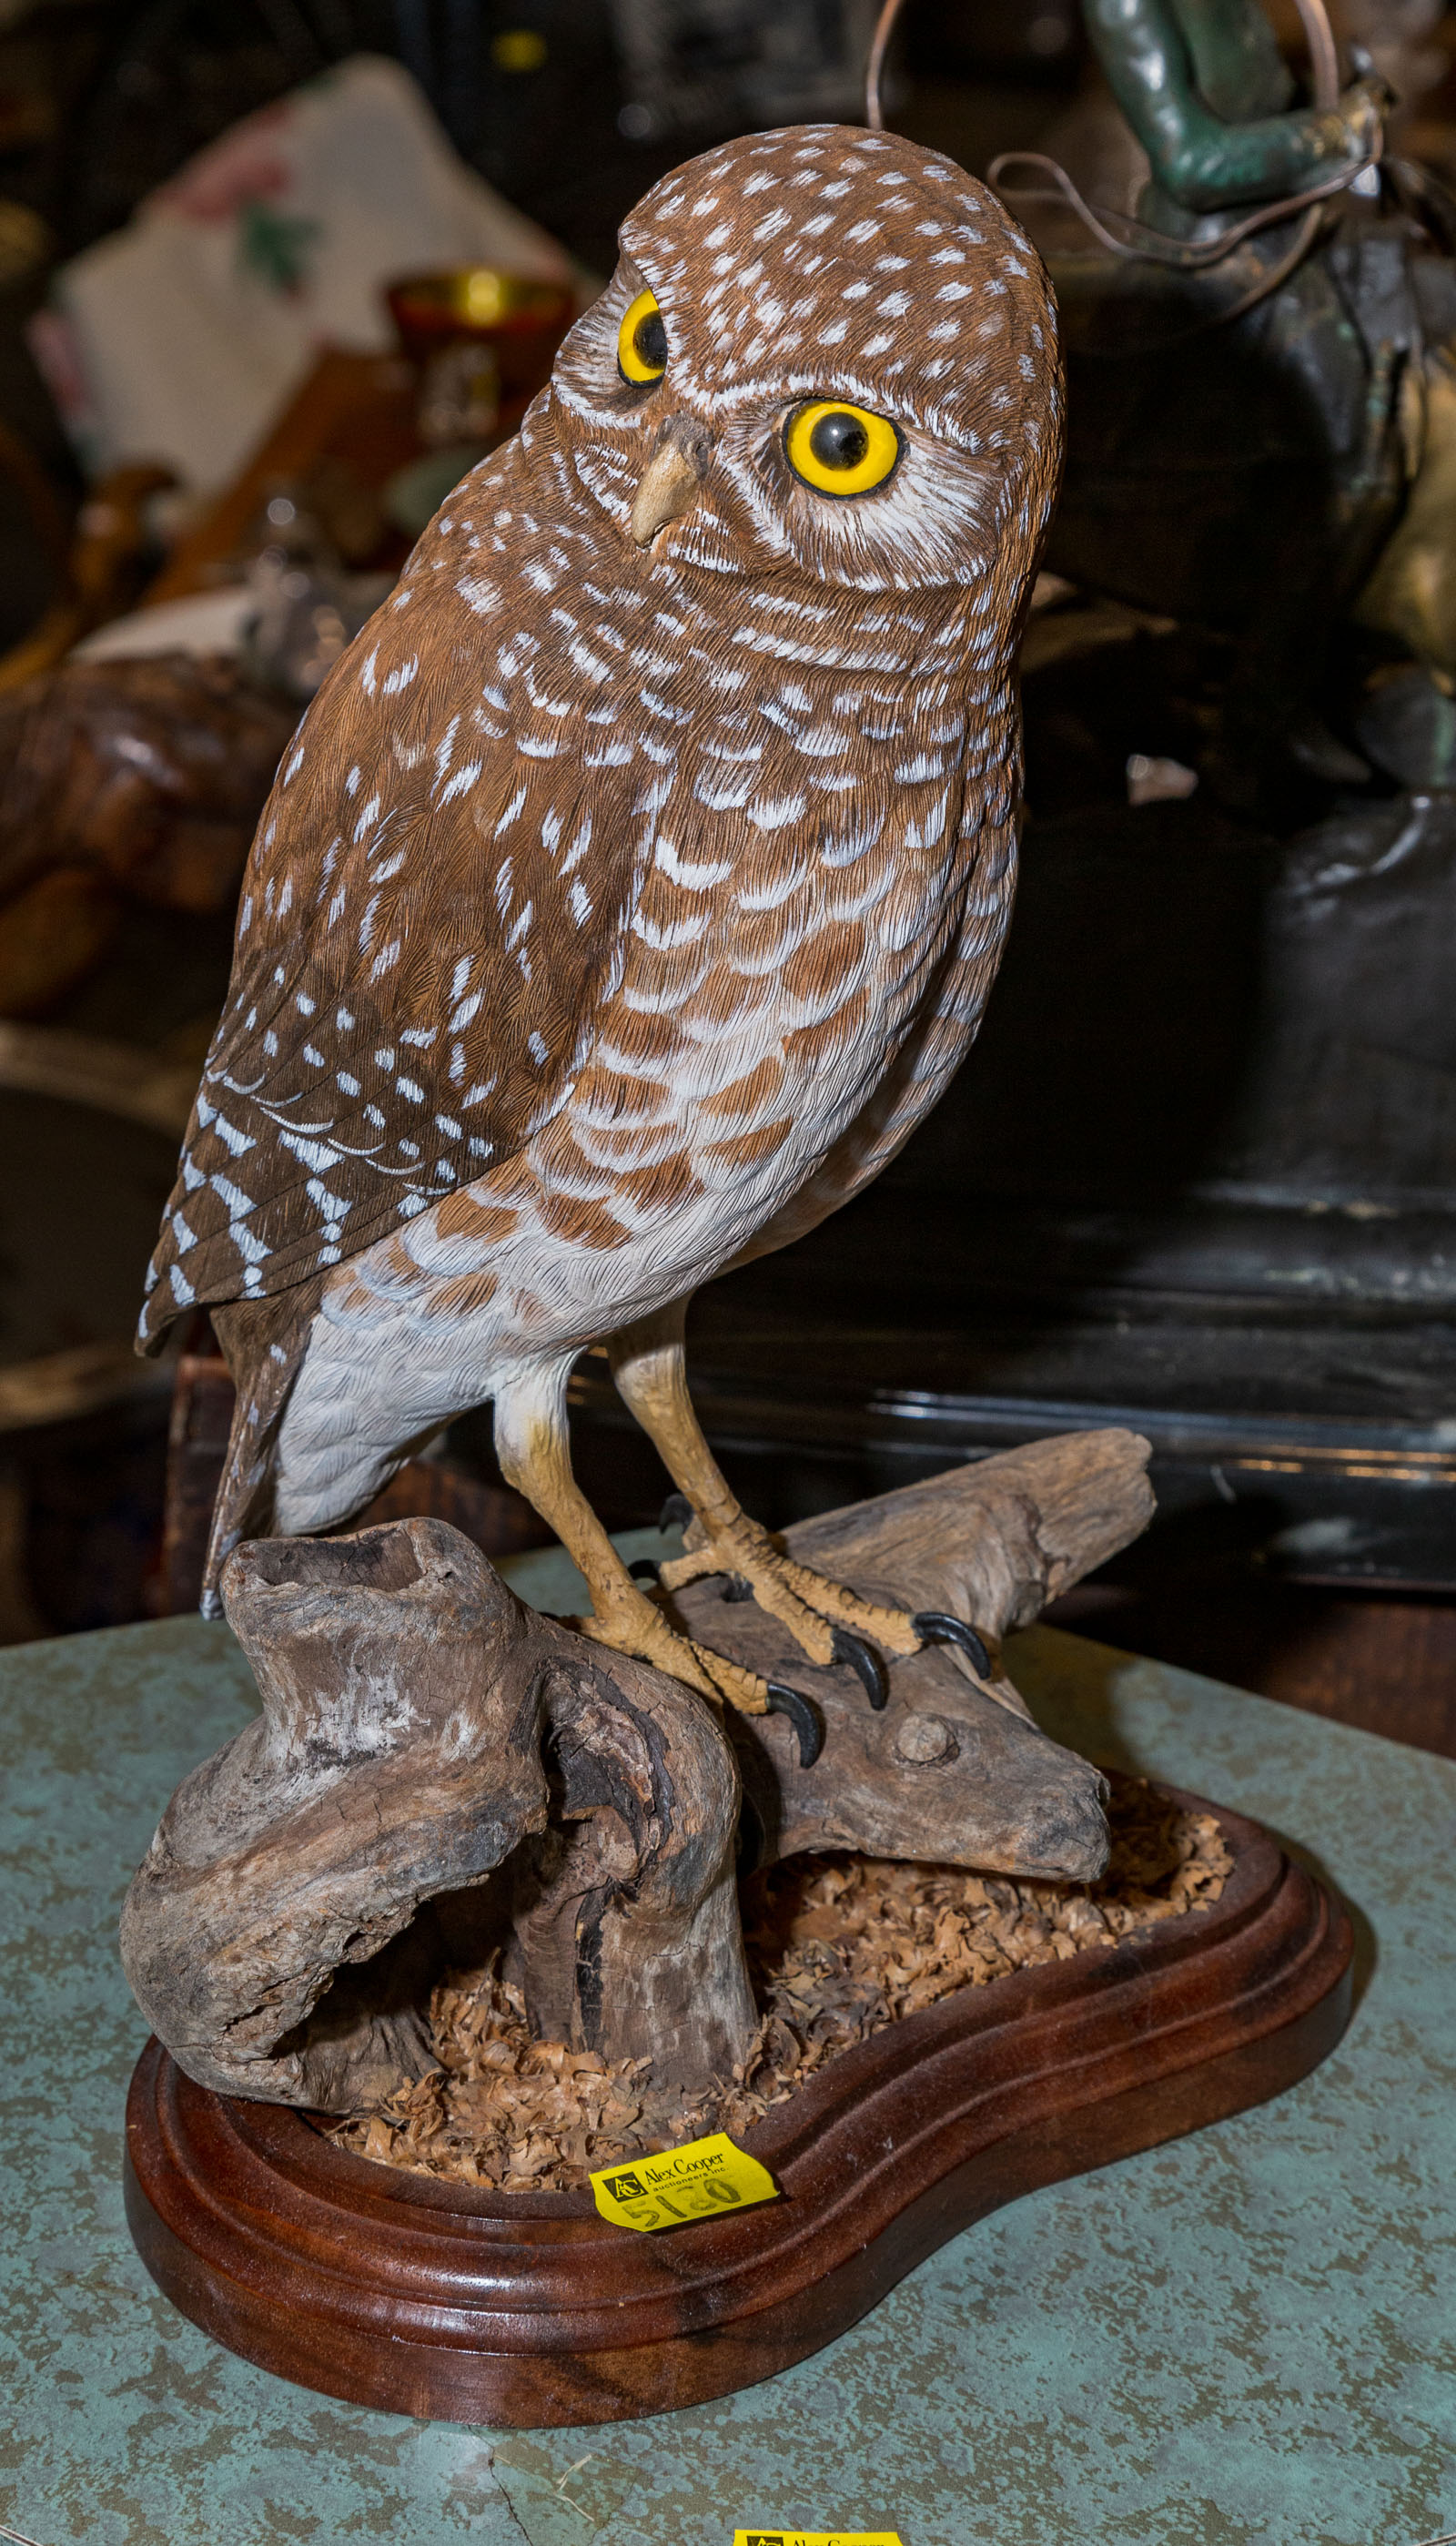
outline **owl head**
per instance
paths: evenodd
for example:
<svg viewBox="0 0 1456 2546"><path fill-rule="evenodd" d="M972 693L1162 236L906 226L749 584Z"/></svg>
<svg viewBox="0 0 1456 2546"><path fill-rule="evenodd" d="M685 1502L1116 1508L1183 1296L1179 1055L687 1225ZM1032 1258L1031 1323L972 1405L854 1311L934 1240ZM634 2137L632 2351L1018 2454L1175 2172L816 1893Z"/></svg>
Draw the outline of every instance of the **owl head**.
<svg viewBox="0 0 1456 2546"><path fill-rule="evenodd" d="M655 577L779 576L865 593L982 586L1006 616L1016 617L1049 521L1061 461L1061 386L1054 300L1038 256L996 198L947 158L893 134L822 125L734 139L682 166L650 192L620 228L620 261L608 290L566 338L553 373L551 418L562 459Z"/></svg>

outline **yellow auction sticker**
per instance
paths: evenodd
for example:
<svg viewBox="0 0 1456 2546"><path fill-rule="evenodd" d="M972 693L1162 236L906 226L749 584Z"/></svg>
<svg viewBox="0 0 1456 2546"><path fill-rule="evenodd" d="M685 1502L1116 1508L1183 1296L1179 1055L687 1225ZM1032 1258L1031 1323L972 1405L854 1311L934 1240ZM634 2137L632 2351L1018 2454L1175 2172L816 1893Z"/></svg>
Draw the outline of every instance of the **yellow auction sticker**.
<svg viewBox="0 0 1456 2546"><path fill-rule="evenodd" d="M807 2532L797 2529L737 2529L733 2546L902 2546L896 2532Z"/></svg>
<svg viewBox="0 0 1456 2546"><path fill-rule="evenodd" d="M720 2132L669 2151L593 2172L590 2178L599 2214L612 2223L651 2233L711 2217L721 2217L739 2209L780 2197L769 2171Z"/></svg>

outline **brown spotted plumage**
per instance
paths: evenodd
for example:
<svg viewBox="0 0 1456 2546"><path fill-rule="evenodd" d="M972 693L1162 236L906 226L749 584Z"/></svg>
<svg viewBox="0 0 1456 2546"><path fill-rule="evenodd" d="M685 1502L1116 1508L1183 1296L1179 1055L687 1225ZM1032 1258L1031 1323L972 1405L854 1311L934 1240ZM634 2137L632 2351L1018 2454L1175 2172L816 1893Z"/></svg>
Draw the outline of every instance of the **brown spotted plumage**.
<svg viewBox="0 0 1456 2546"><path fill-rule="evenodd" d="M244 1529L322 1530L349 1518L417 1442L462 1408L494 1398L502 1457L585 1563L603 1631L718 1690L726 1685L628 1584L569 1478L560 1413L567 1370L585 1344L609 1336L620 1383L708 1525L710 1538L822 1659L851 1610L785 1580L711 1470L681 1389L681 1307L704 1279L812 1226L877 1171L935 1099L974 1035L1010 917L1019 789L1014 648L1060 464L1055 329L1043 270L997 201L950 162L895 136L826 126L729 142L666 178L623 225L618 274L572 333L518 438L465 478L418 546L396 592L337 665L301 724L262 820L243 893L229 1005L209 1058L143 1317L148 1340L194 1302L210 1304L239 1383L239 1415L214 1532L213 1570ZM850 413L822 467L803 438L822 401ZM655 297L654 334L618 341L643 294ZM852 468L888 470L860 492Z"/></svg>

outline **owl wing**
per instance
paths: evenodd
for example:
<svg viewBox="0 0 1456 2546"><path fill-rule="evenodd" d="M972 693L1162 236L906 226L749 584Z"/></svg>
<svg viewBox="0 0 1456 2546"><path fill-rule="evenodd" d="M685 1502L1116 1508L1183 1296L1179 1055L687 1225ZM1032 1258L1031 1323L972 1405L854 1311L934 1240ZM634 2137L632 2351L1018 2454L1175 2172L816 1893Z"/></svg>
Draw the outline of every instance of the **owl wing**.
<svg viewBox="0 0 1456 2546"><path fill-rule="evenodd" d="M330 1267L514 1153L566 1098L601 1002L617 977L651 818L633 749L580 718L581 697L542 671L539 645L511 636L497 590L471 583L450 541L427 534L405 582L336 665L298 730L266 807L244 882L228 1005L209 1054L154 1263L142 1334L151 1343L191 1304L265 1298Z"/></svg>

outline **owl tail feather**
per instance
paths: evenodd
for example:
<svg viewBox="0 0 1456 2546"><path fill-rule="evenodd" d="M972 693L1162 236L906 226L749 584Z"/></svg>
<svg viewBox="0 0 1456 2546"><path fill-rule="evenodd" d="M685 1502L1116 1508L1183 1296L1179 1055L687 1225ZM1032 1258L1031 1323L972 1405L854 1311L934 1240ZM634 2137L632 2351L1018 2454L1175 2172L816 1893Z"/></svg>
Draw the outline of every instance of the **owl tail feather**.
<svg viewBox="0 0 1456 2546"><path fill-rule="evenodd" d="M229 1555L246 1538L270 1534L274 1517L274 1485L279 1432L320 1297L321 1281L312 1281L256 1302L238 1301L210 1308L211 1322L233 1377L237 1396L225 1462L215 1497L200 1606L204 1618L223 1614L218 1581Z"/></svg>

